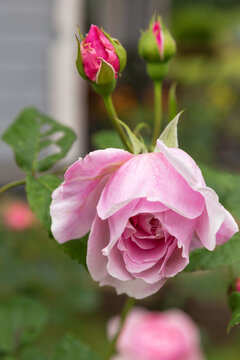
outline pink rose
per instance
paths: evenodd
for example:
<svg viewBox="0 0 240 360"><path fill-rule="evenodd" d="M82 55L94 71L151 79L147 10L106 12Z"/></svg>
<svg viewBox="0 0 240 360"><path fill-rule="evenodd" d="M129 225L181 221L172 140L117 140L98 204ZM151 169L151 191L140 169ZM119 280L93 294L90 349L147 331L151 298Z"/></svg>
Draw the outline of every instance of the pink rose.
<svg viewBox="0 0 240 360"><path fill-rule="evenodd" d="M239 228L228 211L221 205L215 192L206 186L200 170L192 158L182 150L165 146L163 142L158 140L157 147L159 152L136 155L117 149L110 149L95 151L74 163L66 172L64 182L53 192L50 210L52 221L52 233L59 243L84 236L90 229L87 254L87 264L91 276L102 285L114 286L119 294L125 293L136 298L144 298L158 291L168 279L183 270L189 262L189 252L198 247L205 247L210 250L230 239Z"/></svg>
<svg viewBox="0 0 240 360"><path fill-rule="evenodd" d="M181 311L176 309L163 312L152 312L139 308L134 308L129 314L125 322L117 342L116 349L119 354L115 356L110 360L204 360L200 345L200 339L198 329L189 316ZM118 324L118 319L116 318L110 321L108 329L111 335L117 332Z"/></svg>
<svg viewBox="0 0 240 360"><path fill-rule="evenodd" d="M99 71L101 67L102 60L106 61L106 63L112 67L114 71L116 79L119 72L120 67L120 63L115 48L109 40L104 34L96 25L92 25L88 34L82 42L80 46L81 52L82 61L85 74L91 81L95 82Z"/></svg>
<svg viewBox="0 0 240 360"><path fill-rule="evenodd" d="M7 227L8 227L12 230L21 231L23 231L32 226L34 222L34 216L32 212L26 203L19 201L17 201L13 203L9 205L8 205L4 211L4 221Z"/></svg>

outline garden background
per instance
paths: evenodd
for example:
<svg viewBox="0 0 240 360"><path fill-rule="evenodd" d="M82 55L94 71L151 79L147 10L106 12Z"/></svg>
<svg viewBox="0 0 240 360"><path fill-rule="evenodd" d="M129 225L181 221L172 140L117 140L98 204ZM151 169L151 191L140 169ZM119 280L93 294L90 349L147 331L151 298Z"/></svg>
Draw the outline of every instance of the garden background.
<svg viewBox="0 0 240 360"><path fill-rule="evenodd" d="M138 57L137 44L140 28L145 29L153 12L157 11L162 14L177 42L178 52L171 64L170 74L164 82L164 100L168 93L171 83L175 81L179 109L186 109L179 124L180 147L187 151L201 166L210 186L216 190L222 203L240 220L240 190L236 191L240 176L240 124L239 120L240 108L240 5L238 0L193 1L187 0L176 1L138 0L127 1L67 0L45 1L29 0L2 0L0 6L0 128L1 134L24 106L33 105L75 129L79 138L61 168L91 150L109 145L116 147L121 145L112 132L101 100L78 75L75 66L77 46L74 36L77 22L84 33L92 22L102 26L122 42L128 52L128 64L113 96L120 118L132 127L139 121L152 121L153 96L151 84L146 75L144 62ZM113 315L118 313L124 301L124 296L117 296L112 288L99 289L83 268L60 251L37 222L25 231L12 231L4 222L4 213L9 205L17 200L24 200L24 192L20 187L0 197L0 350L10 348L12 340L10 314L22 301L32 307L32 322L40 324L31 339L33 347L39 347L40 360L49 355L67 332L73 334L104 356L107 344L105 322ZM234 328L227 336L227 328L230 317L227 301L229 278L229 269L223 268L211 272L185 273L170 281L155 295L141 302L146 307L153 310L161 310L172 307L180 308L189 313L200 327L204 349L208 360L236 360L240 351L239 328ZM21 175L15 166L10 149L1 141L0 150L1 165L0 180L1 185L10 180L18 179ZM240 275L240 267L235 266L235 276ZM167 101L163 101L163 108L167 110ZM233 175L225 175L224 170L230 171ZM214 174L211 168L219 169Z"/></svg>

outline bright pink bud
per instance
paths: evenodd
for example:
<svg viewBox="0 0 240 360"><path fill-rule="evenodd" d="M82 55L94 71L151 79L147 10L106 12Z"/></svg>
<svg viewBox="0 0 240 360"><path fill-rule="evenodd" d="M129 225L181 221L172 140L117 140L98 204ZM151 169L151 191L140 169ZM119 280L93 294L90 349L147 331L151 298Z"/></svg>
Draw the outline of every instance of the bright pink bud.
<svg viewBox="0 0 240 360"><path fill-rule="evenodd" d="M11 204L5 209L4 214L4 221L7 227L11 229L12 230L18 231L22 231L30 227L31 227L34 222L34 216L32 212L26 203L18 201Z"/></svg>
<svg viewBox="0 0 240 360"><path fill-rule="evenodd" d="M96 81L97 75L101 67L102 59L109 64L113 69L115 73L115 79L119 73L120 65L119 59L117 55L114 47L108 39L100 29L95 25L91 25L90 31L87 36L82 42L80 46L81 50L82 61L85 74L92 82Z"/></svg>
<svg viewBox="0 0 240 360"><path fill-rule="evenodd" d="M235 284L237 293L238 292L240 292L240 277L236 279L236 283Z"/></svg>
<svg viewBox="0 0 240 360"><path fill-rule="evenodd" d="M153 23L153 27L152 28L153 34L156 40L160 55L161 58L163 58L164 52L164 34L159 20Z"/></svg>

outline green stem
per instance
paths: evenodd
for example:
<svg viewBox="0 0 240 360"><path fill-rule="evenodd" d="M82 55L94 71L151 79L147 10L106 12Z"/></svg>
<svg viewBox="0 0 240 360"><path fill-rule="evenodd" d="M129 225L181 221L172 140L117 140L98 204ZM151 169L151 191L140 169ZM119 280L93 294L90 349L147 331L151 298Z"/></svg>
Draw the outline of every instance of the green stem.
<svg viewBox="0 0 240 360"><path fill-rule="evenodd" d="M129 312L134 305L136 301L134 298L127 298L122 311L121 316L120 322L118 330L116 334L112 340L110 344L110 346L107 358L105 359L110 360L113 355L114 355L116 351L115 349L117 341L122 329L126 318Z"/></svg>
<svg viewBox="0 0 240 360"><path fill-rule="evenodd" d="M162 113L162 81L158 80L159 81L154 81L154 125L152 141L151 145L154 146L155 146L157 140L160 134L161 127Z"/></svg>
<svg viewBox="0 0 240 360"><path fill-rule="evenodd" d="M127 150L131 152L133 151L131 145L129 144L124 131L118 121L118 117L112 101L111 95L106 95L108 96L103 97L104 102L107 112L112 123L124 145Z"/></svg>
<svg viewBox="0 0 240 360"><path fill-rule="evenodd" d="M0 188L0 194L14 187L25 184L26 183L26 179L22 179L22 180L13 181L13 182L7 184Z"/></svg>

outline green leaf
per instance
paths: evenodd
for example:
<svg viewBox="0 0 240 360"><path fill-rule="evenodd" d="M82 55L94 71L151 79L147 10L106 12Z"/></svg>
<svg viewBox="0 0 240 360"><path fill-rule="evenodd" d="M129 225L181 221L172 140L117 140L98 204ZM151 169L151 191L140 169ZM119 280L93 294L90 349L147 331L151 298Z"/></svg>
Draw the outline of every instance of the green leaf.
<svg viewBox="0 0 240 360"><path fill-rule="evenodd" d="M10 300L0 305L0 347L1 351L7 352L12 352L17 350L21 345L29 343L36 339L39 335L43 329L46 324L47 320L47 312L45 308L42 304L37 301L31 299L19 297Z"/></svg>
<svg viewBox="0 0 240 360"><path fill-rule="evenodd" d="M120 140L119 136L116 131L110 130L103 130L96 132L92 135L91 139L93 144L95 148L99 149L112 148L120 148L124 149L124 147L121 140Z"/></svg>
<svg viewBox="0 0 240 360"><path fill-rule="evenodd" d="M56 348L55 352L54 353L53 360L99 360L95 354L87 347L81 343L78 339L70 335L69 335L64 338Z"/></svg>
<svg viewBox="0 0 240 360"><path fill-rule="evenodd" d="M170 88L169 95L169 121L170 121L175 118L175 117L177 114L177 106L176 89L176 82L172 83Z"/></svg>
<svg viewBox="0 0 240 360"><path fill-rule="evenodd" d="M84 266L87 271L88 271L87 264L86 265L87 246L88 238L88 234L83 237L84 238L79 239L75 239L67 242L63 244L58 244L59 248L61 248L65 253L71 257L71 259L76 260L82 265Z"/></svg>
<svg viewBox="0 0 240 360"><path fill-rule="evenodd" d="M69 128L55 121L49 117L43 114L34 108L25 108L20 114L12 125L5 132L2 137L3 140L12 147L15 155L15 159L19 167L26 172L41 172L50 168L58 161L66 155L73 143L76 137L75 133ZM43 157L40 152L44 151L46 152L48 147L53 145L57 147L54 153ZM59 136L56 141L53 136Z"/></svg>
<svg viewBox="0 0 240 360"><path fill-rule="evenodd" d="M137 138L137 137L125 123L118 119L117 120L125 130L128 136L128 137L133 149L133 153L136 155L140 153L147 153L148 151L146 145L141 141Z"/></svg>
<svg viewBox="0 0 240 360"><path fill-rule="evenodd" d="M240 293L238 292L234 292L230 295L229 300L229 306L232 311L232 316L228 326L228 332L234 326L239 324L240 322Z"/></svg>
<svg viewBox="0 0 240 360"><path fill-rule="evenodd" d="M27 198L30 206L36 217L42 225L48 232L51 238L51 220L49 208L52 200L51 195L54 190L61 184L61 180L55 176L50 174L46 174L36 178L31 175L28 175L26 185ZM54 239L55 244L63 251L67 254L73 259L78 261L81 264L87 269L86 260L87 245L88 235L87 235L81 239L77 239L69 241L63 244L60 244Z"/></svg>
<svg viewBox="0 0 240 360"><path fill-rule="evenodd" d="M51 230L51 219L49 211L49 208L52 200L51 197L52 192L61 184L61 180L55 176L50 174L46 174L36 178L31 175L28 175L26 185L27 198L30 206L37 218L45 229L50 232Z"/></svg>
<svg viewBox="0 0 240 360"><path fill-rule="evenodd" d="M20 359L18 360L47 360L47 358L45 354L44 354L42 350L35 347L30 347L32 348L27 348L22 351L21 354Z"/></svg>
<svg viewBox="0 0 240 360"><path fill-rule="evenodd" d="M177 130L178 122L179 118L183 111L181 111L181 112L177 114L173 120L167 125L161 134L159 138L159 139L163 141L165 145L169 147L176 148L178 147L178 137Z"/></svg>
<svg viewBox="0 0 240 360"><path fill-rule="evenodd" d="M183 270L186 272L190 272L202 270L212 270L222 266L232 265L240 262L240 234L238 233L230 240L226 243L217 247L214 251L209 251L204 248L195 250L191 252L190 257L190 262L188 266Z"/></svg>

